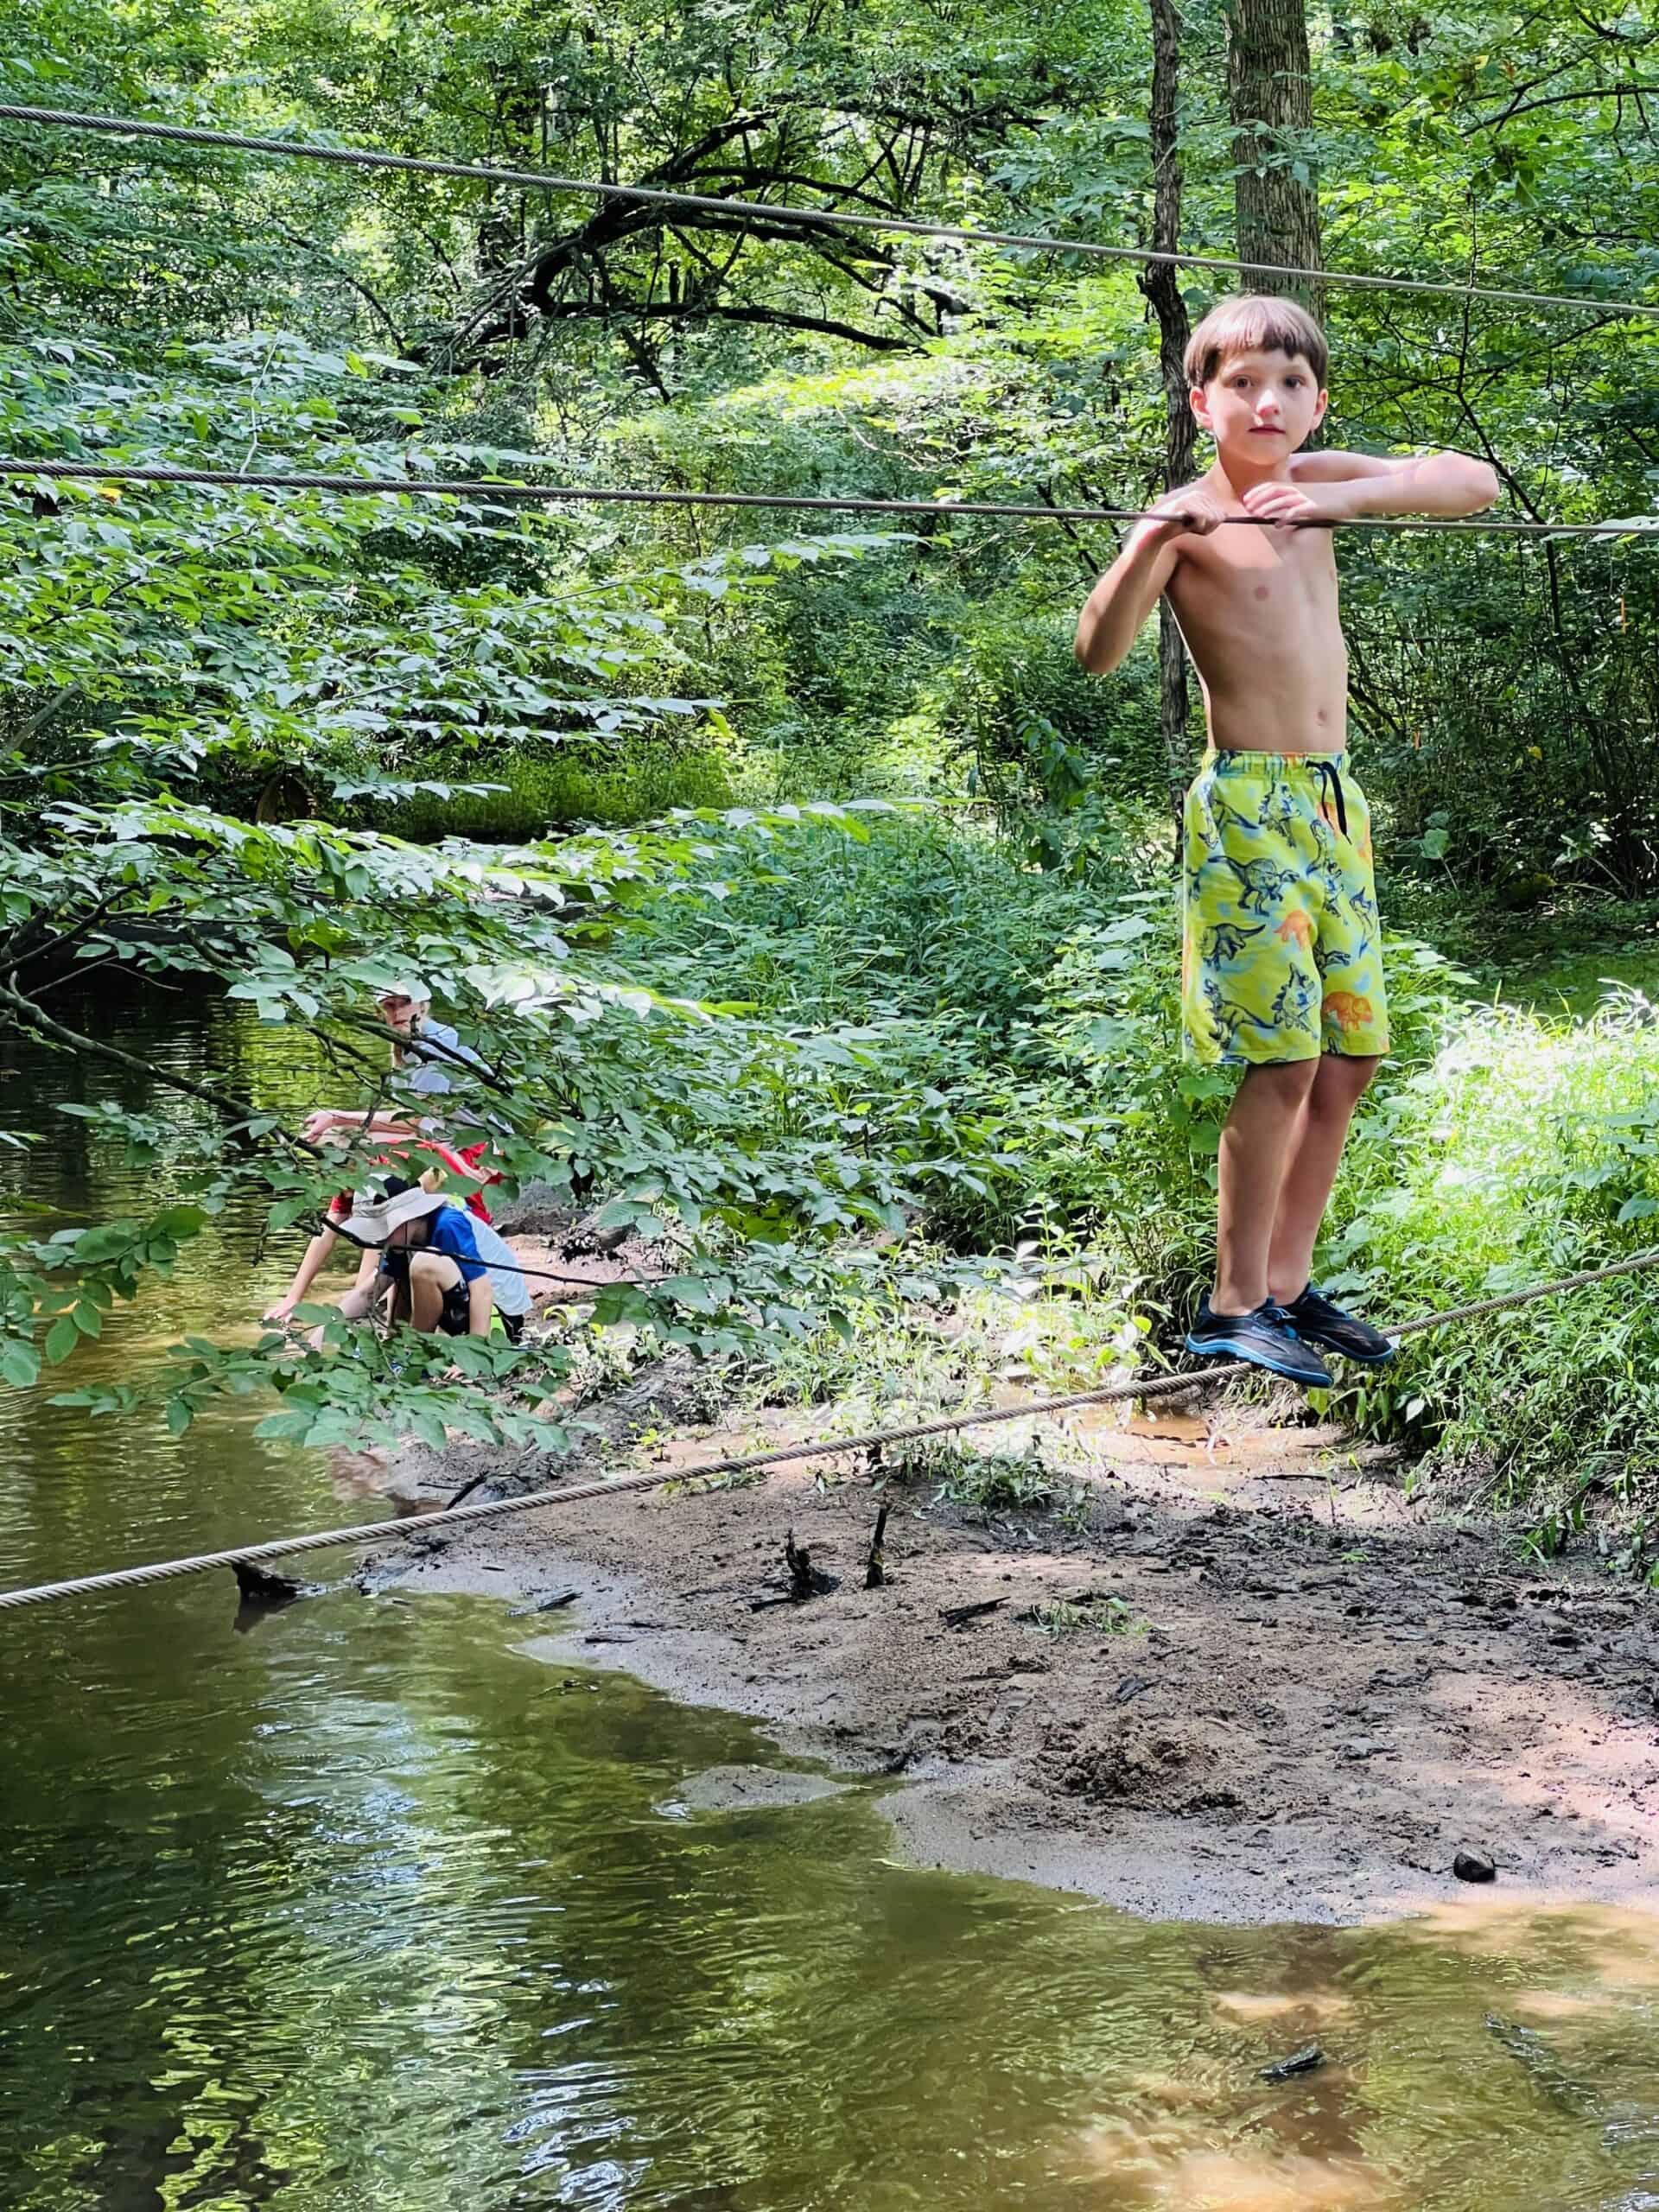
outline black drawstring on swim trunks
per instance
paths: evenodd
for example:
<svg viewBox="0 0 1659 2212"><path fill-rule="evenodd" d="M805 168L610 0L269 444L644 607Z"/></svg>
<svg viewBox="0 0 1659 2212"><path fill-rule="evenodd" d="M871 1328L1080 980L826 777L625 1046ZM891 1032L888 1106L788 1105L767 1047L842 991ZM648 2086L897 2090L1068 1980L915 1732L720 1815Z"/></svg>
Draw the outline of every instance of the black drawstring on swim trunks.
<svg viewBox="0 0 1659 2212"><path fill-rule="evenodd" d="M1338 830L1345 840L1350 836L1342 786L1339 773L1332 763L1325 760L1314 759L1312 763L1327 787L1327 795L1333 798Z"/></svg>

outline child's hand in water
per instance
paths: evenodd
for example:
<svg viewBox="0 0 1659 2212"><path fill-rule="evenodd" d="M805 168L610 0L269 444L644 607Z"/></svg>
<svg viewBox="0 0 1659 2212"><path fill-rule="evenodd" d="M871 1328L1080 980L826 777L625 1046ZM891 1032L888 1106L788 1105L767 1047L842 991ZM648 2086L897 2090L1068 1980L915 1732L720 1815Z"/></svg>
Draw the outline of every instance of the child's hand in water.
<svg viewBox="0 0 1659 2212"><path fill-rule="evenodd" d="M285 1296L265 1310L262 1317L264 1322L284 1327L290 1319L299 1301L292 1297Z"/></svg>

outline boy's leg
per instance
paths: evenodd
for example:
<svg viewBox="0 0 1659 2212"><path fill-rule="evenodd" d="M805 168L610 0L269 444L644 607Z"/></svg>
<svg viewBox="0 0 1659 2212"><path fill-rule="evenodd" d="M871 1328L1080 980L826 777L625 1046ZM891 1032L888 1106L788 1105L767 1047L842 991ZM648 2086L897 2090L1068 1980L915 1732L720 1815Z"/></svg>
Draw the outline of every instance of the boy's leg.
<svg viewBox="0 0 1659 2212"><path fill-rule="evenodd" d="M1218 1147L1217 1279L1213 1296L1201 1300L1185 1343L1198 1357L1243 1360L1307 1388L1330 1386L1331 1373L1268 1300L1268 1263L1279 1199L1301 1109L1317 1074L1320 1047L1320 978L1315 956L1313 792L1304 763L1274 754L1211 753L1187 797L1183 837L1183 1025L1187 1053L1201 1065L1242 1064L1244 1068Z"/></svg>
<svg viewBox="0 0 1659 2212"><path fill-rule="evenodd" d="M1314 1245L1332 1187L1353 1113L1380 1064L1380 1056L1351 1057L1327 1052L1316 1065L1317 1071L1294 1123L1268 1249L1265 1294L1283 1305L1296 1300L1309 1283Z"/></svg>
<svg viewBox="0 0 1659 2212"><path fill-rule="evenodd" d="M1249 1067L1241 1080L1221 1136L1218 1166L1217 1268L1211 1312L1224 1317L1253 1313L1268 1297L1270 1253L1294 1143L1322 1063L1309 1059Z"/></svg>
<svg viewBox="0 0 1659 2212"><path fill-rule="evenodd" d="M411 1254L409 1272L410 1323L416 1328L430 1332L437 1332L442 1313L446 1293L462 1280L457 1262L446 1254L422 1250Z"/></svg>
<svg viewBox="0 0 1659 2212"><path fill-rule="evenodd" d="M1304 1342L1366 1365L1381 1365L1395 1356L1393 1342L1370 1322L1336 1306L1309 1281L1313 1251L1354 1111L1389 1046L1386 984L1372 866L1369 806L1362 790L1338 760L1322 770L1323 793L1314 829L1319 849L1313 873L1321 893L1316 911L1322 1058L1318 1078L1300 1119L1271 1241L1268 1275L1271 1294Z"/></svg>

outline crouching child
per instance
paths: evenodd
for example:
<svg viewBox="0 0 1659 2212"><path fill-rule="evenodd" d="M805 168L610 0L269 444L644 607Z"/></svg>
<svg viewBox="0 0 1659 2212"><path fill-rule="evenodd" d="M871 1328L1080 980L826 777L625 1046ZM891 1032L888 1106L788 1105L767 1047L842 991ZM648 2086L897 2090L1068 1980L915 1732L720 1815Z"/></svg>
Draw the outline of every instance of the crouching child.
<svg viewBox="0 0 1659 2212"><path fill-rule="evenodd" d="M425 1332L485 1338L490 1331L494 1300L488 1265L479 1251L471 1216L439 1193L393 1182L382 1199L360 1205L340 1227L348 1239L380 1252L378 1271L366 1285L360 1281L338 1302L340 1313L347 1319L365 1319L380 1297L388 1296L390 1318Z"/></svg>

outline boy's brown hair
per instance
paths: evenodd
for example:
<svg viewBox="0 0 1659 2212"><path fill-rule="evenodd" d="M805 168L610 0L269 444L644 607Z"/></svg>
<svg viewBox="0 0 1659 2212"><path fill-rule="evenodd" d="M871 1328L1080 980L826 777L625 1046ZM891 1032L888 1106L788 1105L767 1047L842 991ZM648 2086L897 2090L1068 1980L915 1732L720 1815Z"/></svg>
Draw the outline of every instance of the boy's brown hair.
<svg viewBox="0 0 1659 2212"><path fill-rule="evenodd" d="M1202 320L1191 336L1182 362L1190 389L1209 384L1228 356L1253 350L1276 351L1305 359L1321 389L1325 385L1330 360L1328 341L1316 320L1293 300L1274 296L1244 295L1221 301Z"/></svg>

